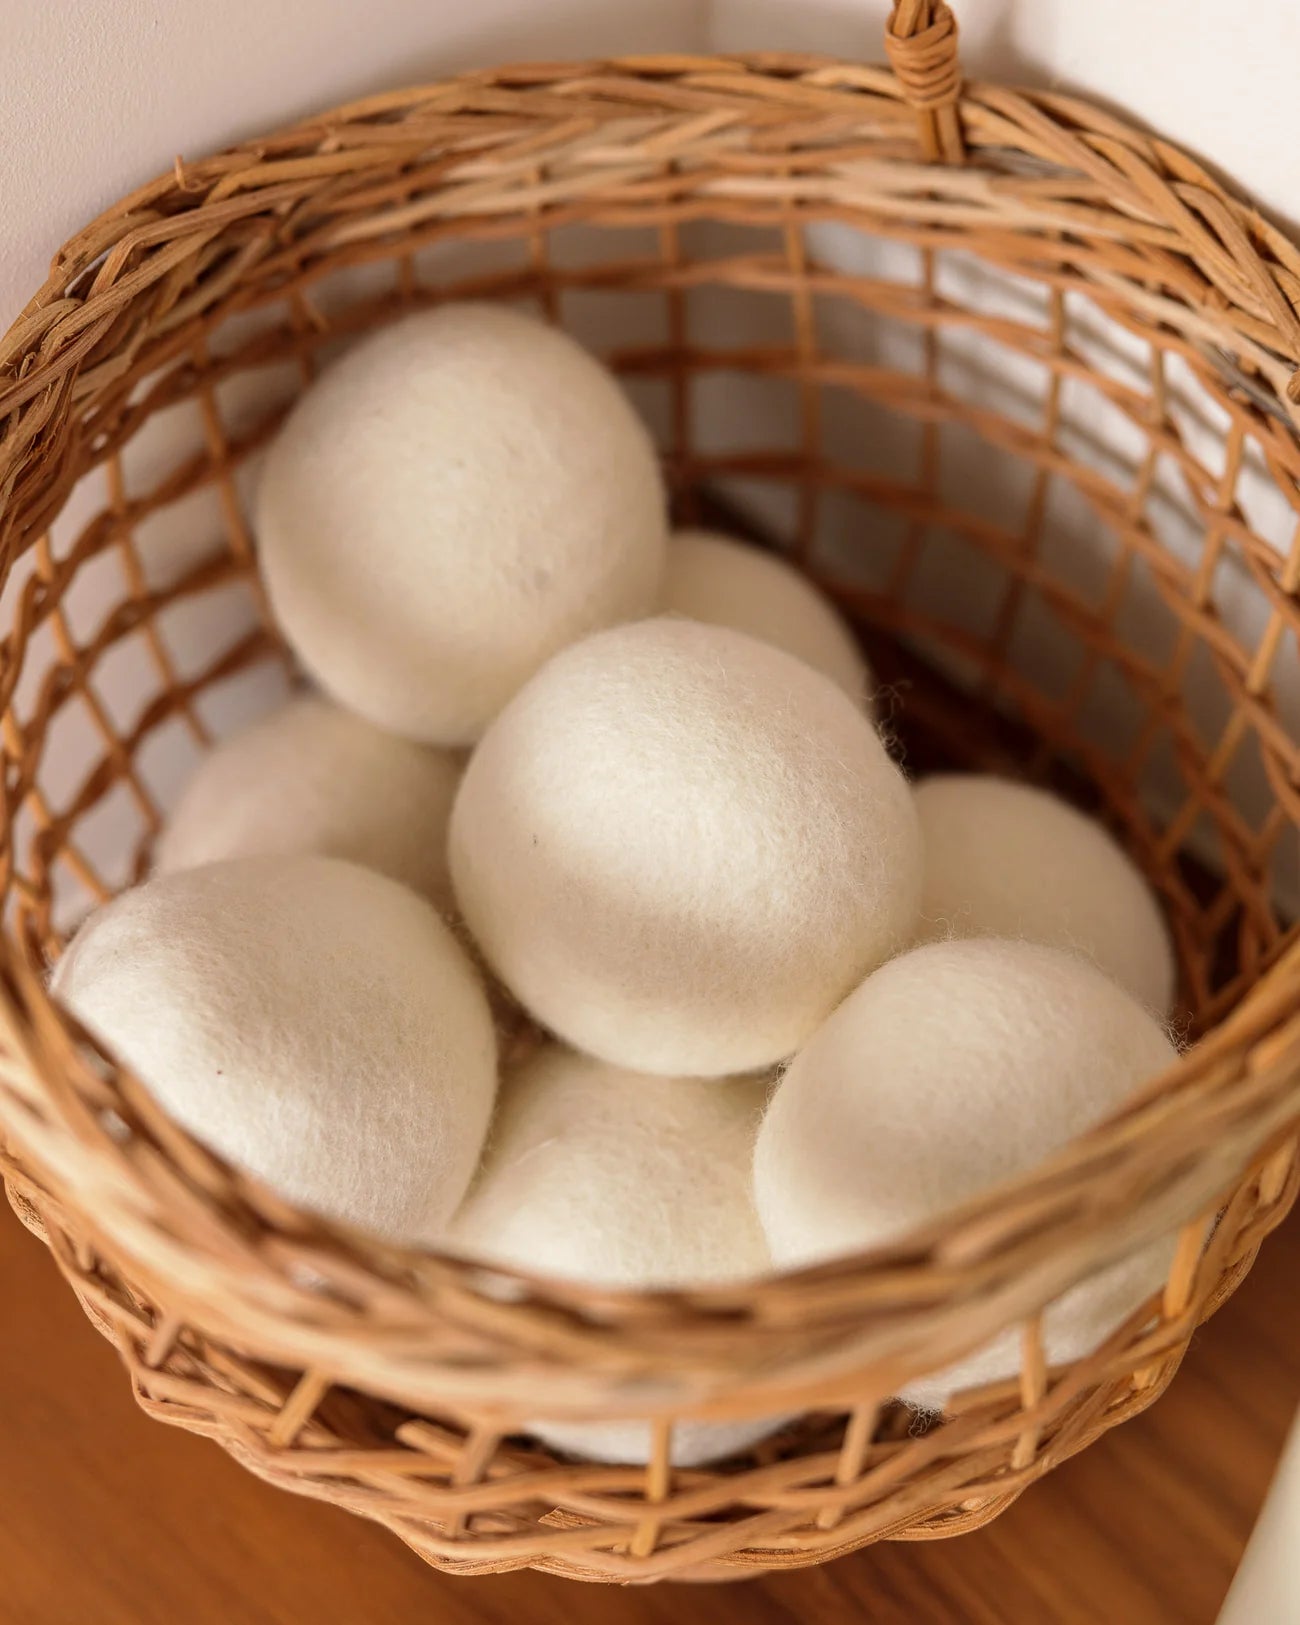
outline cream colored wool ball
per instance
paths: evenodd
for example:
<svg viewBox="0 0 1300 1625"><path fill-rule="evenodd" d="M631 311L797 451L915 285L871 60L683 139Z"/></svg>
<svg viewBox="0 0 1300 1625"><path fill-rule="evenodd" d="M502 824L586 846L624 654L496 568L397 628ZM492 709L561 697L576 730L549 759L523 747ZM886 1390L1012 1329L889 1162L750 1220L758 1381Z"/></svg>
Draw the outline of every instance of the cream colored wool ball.
<svg viewBox="0 0 1300 1625"><path fill-rule="evenodd" d="M920 837L910 792L867 718L832 682L794 657L733 630L667 617L612 629L564 651L526 686L489 730L466 770L451 817L450 858L458 905L491 966L531 1013L565 1041L616 1064L656 1073L721 1075L761 1068L791 1053L859 980L914 934L920 890Z"/></svg>
<svg viewBox="0 0 1300 1625"><path fill-rule="evenodd" d="M757 1139L754 1170L756 1207L778 1265L803 1265L897 1241L919 1225L1032 1167L1110 1113L1175 1059L1175 1051L1163 1028L1134 999L1078 954L1024 941L973 939L930 944L899 956L865 980L795 1057L774 1095ZM1161 1243L1072 1290L1046 1313L1045 1342L1049 1363L1065 1362L1089 1351L1164 1281L1173 1245ZM947 1370L919 1380L901 1396L924 1408L940 1408L952 1391L1012 1376L1020 1367L1019 1329Z"/></svg>
<svg viewBox="0 0 1300 1625"><path fill-rule="evenodd" d="M528 1431L548 1448L560 1454L604 1463L641 1465L649 1461L653 1448L653 1426L647 1421L580 1422L556 1420L532 1424ZM715 1422L688 1419L673 1424L669 1459L676 1468L691 1468L718 1462L745 1452L786 1425L792 1418L784 1416L778 1418Z"/></svg>
<svg viewBox="0 0 1300 1625"><path fill-rule="evenodd" d="M870 710L871 673L850 630L830 601L795 567L776 554L706 530L682 530L669 540L662 601L667 612L712 624L728 626L783 649L824 673L851 697Z"/></svg>
<svg viewBox="0 0 1300 1625"><path fill-rule="evenodd" d="M1081 951L1150 1010L1164 1017L1173 999L1175 967L1169 934L1156 900L1140 872L1105 828L1049 792L989 775L943 774L922 781L914 792L924 838L925 864L921 937L926 941L954 935L1019 938Z"/></svg>
<svg viewBox="0 0 1300 1625"><path fill-rule="evenodd" d="M447 1232L457 1251L495 1264L608 1287L663 1288L753 1277L769 1270L769 1254L751 1198L751 1166L755 1140L768 1088L766 1080L667 1077L636 1073L549 1042L510 1074L503 1084L482 1168Z"/></svg>
<svg viewBox="0 0 1300 1625"><path fill-rule="evenodd" d="M665 1078L629 1072L551 1044L523 1064L504 1083L483 1166L445 1241L456 1251L491 1264L598 1286L641 1289L697 1286L754 1277L770 1269L769 1254L753 1208L750 1164L767 1085L748 1079ZM645 1461L651 1448L649 1423L539 1421L528 1429L555 1449L603 1461ZM768 1419L728 1424L684 1423L674 1430L673 1459L683 1466L739 1451L780 1424Z"/></svg>
<svg viewBox="0 0 1300 1625"><path fill-rule="evenodd" d="M307 695L290 702L210 751L193 775L159 840L156 867L162 874L232 857L311 852L342 858L376 870L419 891L444 911L453 904L446 855L447 826L461 767L452 756L384 732L326 700Z"/></svg>
<svg viewBox="0 0 1300 1625"><path fill-rule="evenodd" d="M448 928L426 901L385 876L336 859L307 855L237 859L163 876L125 893L89 918L56 968L52 989L184 1127L220 1154L304 1208L395 1240L417 1240L443 1224L463 1196L477 1164L496 1092L496 1040L482 987Z"/></svg>
<svg viewBox="0 0 1300 1625"><path fill-rule="evenodd" d="M556 650L592 631L652 611L659 589L667 533L664 492L651 439L611 374L561 331L506 307L454 304L408 317L361 342L304 393L268 453L256 505L262 564L272 607L288 641L322 689L378 726L425 742L450 745L472 742L515 690Z"/></svg>

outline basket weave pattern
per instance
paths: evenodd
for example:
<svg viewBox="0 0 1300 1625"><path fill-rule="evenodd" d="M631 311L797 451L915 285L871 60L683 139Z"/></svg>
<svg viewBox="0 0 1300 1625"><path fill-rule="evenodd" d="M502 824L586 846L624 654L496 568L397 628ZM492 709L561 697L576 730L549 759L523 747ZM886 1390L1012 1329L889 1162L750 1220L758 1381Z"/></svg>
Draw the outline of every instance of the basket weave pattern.
<svg viewBox="0 0 1300 1625"><path fill-rule="evenodd" d="M150 1414L211 1436L267 1479L381 1520L438 1567L469 1572L528 1566L599 1580L706 1577L819 1561L875 1539L951 1535L990 1519L1039 1475L1161 1392L1196 1326L1232 1290L1295 1195L1300 1079L1300 947L1273 894L1300 820L1300 747L1286 700L1300 622L1300 546L1255 523L1238 492L1248 470L1297 523L1300 254L1181 151L1075 100L960 82L947 7L902 0L890 25L890 70L811 58L663 58L512 68L377 97L191 165L140 190L72 240L0 348L0 558L3 564L0 1127L8 1191L122 1356ZM214 695L289 668L260 600L246 484L289 399L338 343L421 304L459 296L523 300L564 322L576 300L656 317L656 337L616 343L609 360L660 412L666 468L685 518L714 492L762 486L788 505L787 543L860 625L883 673L898 677L904 743L993 764L1010 725L1036 765L1082 776L1161 894L1177 941L1190 1052L1131 1106L1040 1170L885 1252L733 1289L639 1296L526 1280L371 1244L299 1215L192 1143L49 1002L42 980L76 912L142 872L163 808L149 753L165 737L210 743ZM1176 1227L1184 1237L1164 1293L1083 1362L1049 1373L1038 1327L1042 1307L1085 1273ZM945 1425L917 1433L887 1395L1018 1321L1024 1328L1020 1379L967 1397ZM648 1468L565 1463L513 1436L543 1395L549 1416L654 1418ZM789 441L718 445L707 431L700 396L720 376L788 393L795 429ZM669 1468L672 1420L792 1413L805 1419L719 1469ZM1046 380L1033 414L954 388L943 359L953 336L993 342ZM944 475L955 432L1024 476L1014 524L963 502ZM1066 406L1078 385L1123 419L1136 446L1126 479L1071 449ZM1086 593L1051 552L1051 504L1067 489L1108 538L1103 578ZM1035 292L1037 317L992 313L944 284L944 257L957 252ZM832 427L844 402L916 434L915 467L875 465ZM816 227L845 228L910 255L914 277L848 270L816 251ZM932 586L957 556L978 559L999 585L987 624L975 631ZM1142 384L1100 366L1076 341L1076 297L1140 347ZM828 342L827 309L915 339L918 366ZM789 332L754 336L692 320L700 297L782 308ZM1200 526L1199 556L1185 559L1162 539L1156 496L1174 468ZM1048 684L1017 638L1032 611L1078 654L1067 681ZM1107 682L1123 690L1135 723L1121 742L1090 726L1090 703ZM1172 367L1212 408L1210 437L1191 438L1170 400ZM1124 618L1137 581L1166 618L1168 646L1156 651ZM843 503L857 515L858 575L825 542ZM1142 794L1157 755L1179 792L1156 816ZM136 673L127 715L108 676L118 661ZM1192 673L1212 697L1213 727L1186 700ZM115 830L112 864L96 856L95 819ZM982 710L925 673L956 671ZM1246 755L1255 766L1253 802L1235 778ZM1225 579L1250 613L1224 612Z"/></svg>

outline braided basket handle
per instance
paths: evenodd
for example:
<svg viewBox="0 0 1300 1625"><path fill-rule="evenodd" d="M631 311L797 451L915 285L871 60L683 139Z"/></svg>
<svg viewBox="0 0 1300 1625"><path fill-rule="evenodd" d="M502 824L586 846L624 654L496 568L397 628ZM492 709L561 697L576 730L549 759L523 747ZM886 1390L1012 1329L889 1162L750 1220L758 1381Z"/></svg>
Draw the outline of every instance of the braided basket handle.
<svg viewBox="0 0 1300 1625"><path fill-rule="evenodd" d="M885 40L887 54L905 100L916 111L920 141L926 161L960 163L966 154L957 110L962 81L958 59L956 19L945 0L893 0L891 15L886 25Z"/></svg>

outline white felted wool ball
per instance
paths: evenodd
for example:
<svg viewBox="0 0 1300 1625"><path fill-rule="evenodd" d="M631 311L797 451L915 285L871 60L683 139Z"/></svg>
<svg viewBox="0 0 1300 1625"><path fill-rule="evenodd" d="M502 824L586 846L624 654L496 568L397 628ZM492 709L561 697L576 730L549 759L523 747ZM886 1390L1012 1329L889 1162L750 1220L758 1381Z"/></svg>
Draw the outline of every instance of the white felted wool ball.
<svg viewBox="0 0 1300 1625"><path fill-rule="evenodd" d="M781 648L824 673L856 701L869 707L870 672L850 630L828 599L790 563L774 554L707 530L686 530L675 533L669 540L662 601L667 612L741 631Z"/></svg>
<svg viewBox="0 0 1300 1625"><path fill-rule="evenodd" d="M388 734L319 697L298 697L210 751L191 778L160 839L155 867L163 874L233 857L310 852L346 859L378 871L413 888L445 911L452 901L446 854L447 826L461 767L449 754Z"/></svg>
<svg viewBox="0 0 1300 1625"><path fill-rule="evenodd" d="M944 774L920 782L915 797L925 844L925 881L921 911L923 940L952 936L1001 936L1072 948L1082 952L1155 1014L1167 1015L1173 998L1175 967L1169 935L1156 900L1138 869L1102 826L1048 792L992 776Z"/></svg>
<svg viewBox="0 0 1300 1625"><path fill-rule="evenodd" d="M1032 1167L1107 1115L1174 1060L1175 1051L1163 1028L1131 996L1076 953L1021 941L974 939L930 944L899 956L864 981L795 1057L774 1095L757 1138L754 1199L776 1263L793 1267L893 1242L925 1222ZM1048 1363L1064 1362L1088 1352L1164 1281L1173 1246L1162 1243L1079 1285L1048 1310L1044 1324ZM1020 1364L1019 1330L1015 1329L952 1368L914 1383L901 1397L924 1408L939 1408L952 1391L1014 1375Z"/></svg>
<svg viewBox="0 0 1300 1625"><path fill-rule="evenodd" d="M163 876L120 896L90 918L56 968L52 989L191 1134L301 1207L399 1241L418 1240L443 1223L463 1196L475 1169L490 1116L496 1084L495 1038L485 996L463 951L430 904L385 876L339 860L310 855L237 859Z"/></svg>
<svg viewBox="0 0 1300 1625"><path fill-rule="evenodd" d="M471 758L453 809L449 849L457 903L491 966L531 1013L564 1040L614 1063L654 1073L719 1075L757 1069L790 1054L858 981L914 933L920 888L920 839L910 792L863 713L830 680L787 653L728 629L667 617L605 631L555 657L504 710Z"/></svg>
<svg viewBox="0 0 1300 1625"><path fill-rule="evenodd" d="M646 1464L653 1450L653 1424L635 1421L585 1422L555 1420L530 1424L528 1431L550 1449L562 1455L615 1464ZM718 1462L740 1454L781 1429L792 1418L782 1417L716 1422L688 1419L673 1424L669 1459L674 1467L689 1468Z"/></svg>
<svg viewBox="0 0 1300 1625"><path fill-rule="evenodd" d="M503 1084L482 1168L447 1232L457 1251L496 1264L600 1286L648 1288L693 1285L752 1277L769 1269L768 1249L753 1209L750 1186L754 1143L768 1089L766 1080L663 1077L629 1071L549 1042L510 1074Z"/></svg>
<svg viewBox="0 0 1300 1625"><path fill-rule="evenodd" d="M323 689L374 724L428 743L471 743L514 691L556 650L593 630L650 612L659 588L666 537L665 496L651 440L612 375L565 334L511 309L484 305L452 305L408 317L362 342L304 393L268 453L256 506L262 565L272 606L288 642Z"/></svg>
<svg viewBox="0 0 1300 1625"><path fill-rule="evenodd" d="M444 1242L456 1251L488 1263L597 1286L638 1289L695 1286L754 1277L771 1268L767 1248L754 1211L751 1190L753 1144L768 1087L754 1080L653 1077L623 1070L550 1044L506 1078L482 1167ZM645 1461L651 1448L649 1423L539 1421L528 1430L560 1451L608 1461ZM686 1466L736 1452L780 1425L773 1419L725 1424L685 1423L674 1429L673 1460Z"/></svg>

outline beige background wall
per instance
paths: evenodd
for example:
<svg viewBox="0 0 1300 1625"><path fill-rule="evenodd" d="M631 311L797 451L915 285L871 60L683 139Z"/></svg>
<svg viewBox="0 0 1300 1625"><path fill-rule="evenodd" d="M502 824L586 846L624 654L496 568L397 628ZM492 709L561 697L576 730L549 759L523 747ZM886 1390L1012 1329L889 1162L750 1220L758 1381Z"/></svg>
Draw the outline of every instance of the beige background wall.
<svg viewBox="0 0 1300 1625"><path fill-rule="evenodd" d="M196 155L296 113L390 84L505 59L647 50L789 48L878 57L884 0L219 0L2 0L0 33L6 69L0 104L0 320L9 320L41 278L51 251L80 223L182 154ZM1182 142L1210 154L1273 209L1300 215L1300 109L1293 88L1300 47L1300 7L1292 0L1265 0L1249 8L1208 0L955 0L971 71L1083 89L1110 99Z"/></svg>

